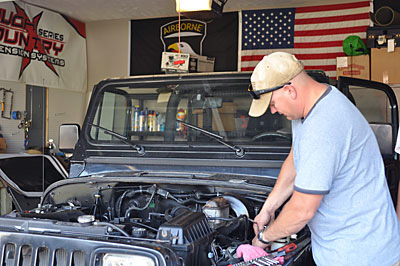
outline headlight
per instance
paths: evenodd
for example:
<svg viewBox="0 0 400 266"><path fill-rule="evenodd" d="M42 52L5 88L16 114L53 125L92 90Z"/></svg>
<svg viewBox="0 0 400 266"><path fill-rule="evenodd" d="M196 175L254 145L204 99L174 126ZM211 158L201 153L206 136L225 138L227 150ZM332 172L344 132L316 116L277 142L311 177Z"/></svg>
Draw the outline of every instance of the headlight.
<svg viewBox="0 0 400 266"><path fill-rule="evenodd" d="M139 266L137 265L144 266L156 266L155 261L151 258L144 256L136 255L116 254L108 253L103 256L103 261L102 265L105 266Z"/></svg>

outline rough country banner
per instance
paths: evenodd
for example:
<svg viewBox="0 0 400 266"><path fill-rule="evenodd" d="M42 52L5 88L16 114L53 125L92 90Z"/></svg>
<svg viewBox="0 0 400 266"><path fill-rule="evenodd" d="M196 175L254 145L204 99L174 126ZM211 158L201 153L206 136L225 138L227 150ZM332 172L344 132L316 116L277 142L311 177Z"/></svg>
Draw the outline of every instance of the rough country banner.
<svg viewBox="0 0 400 266"><path fill-rule="evenodd" d="M17 1L13 1L0 3L0 79L3 80L21 82L32 85L72 90L77 91L85 91L87 84L86 80L87 74L85 25L78 21L73 20L58 13L53 12Z"/></svg>

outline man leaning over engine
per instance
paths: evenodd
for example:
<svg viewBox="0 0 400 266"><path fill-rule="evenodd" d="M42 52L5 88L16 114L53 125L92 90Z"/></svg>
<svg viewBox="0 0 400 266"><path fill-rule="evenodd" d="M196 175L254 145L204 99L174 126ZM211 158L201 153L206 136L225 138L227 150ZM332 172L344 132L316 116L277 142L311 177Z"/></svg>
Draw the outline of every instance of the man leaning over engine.
<svg viewBox="0 0 400 266"><path fill-rule="evenodd" d="M275 186L255 219L254 229L256 236L253 240L253 245L265 248L270 242L295 233L307 224L311 232L313 258L317 265L400 265L400 225L391 198L386 181L383 162L376 139L368 123L356 107L335 87L315 81L304 70L302 65L294 55L282 52L275 52L263 58L256 67L251 77L252 88L248 90L254 98L249 112L249 116L262 116L269 106L272 113L280 113L292 122L292 133L293 139L291 151L283 164ZM276 220L273 213L289 198Z"/></svg>

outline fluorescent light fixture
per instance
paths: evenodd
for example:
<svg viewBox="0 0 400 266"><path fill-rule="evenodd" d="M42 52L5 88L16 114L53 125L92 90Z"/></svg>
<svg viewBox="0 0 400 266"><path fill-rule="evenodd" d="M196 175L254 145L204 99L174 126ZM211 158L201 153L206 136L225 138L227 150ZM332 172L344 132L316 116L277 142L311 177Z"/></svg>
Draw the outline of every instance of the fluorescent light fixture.
<svg viewBox="0 0 400 266"><path fill-rule="evenodd" d="M212 9L212 0L175 0L176 2L176 11L179 12L184 12L203 11L211 11Z"/></svg>

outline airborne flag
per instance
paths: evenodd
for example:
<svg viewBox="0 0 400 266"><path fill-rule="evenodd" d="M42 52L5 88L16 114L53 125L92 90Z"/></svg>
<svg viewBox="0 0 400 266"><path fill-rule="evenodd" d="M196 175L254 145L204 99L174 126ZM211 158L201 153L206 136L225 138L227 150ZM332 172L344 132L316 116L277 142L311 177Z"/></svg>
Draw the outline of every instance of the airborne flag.
<svg viewBox="0 0 400 266"><path fill-rule="evenodd" d="M178 43L180 43L180 47L181 52L206 56L215 57L215 62L214 71L237 71L238 31L238 12L225 13L219 18L214 19L211 23L192 19L181 18L180 25L180 42L179 41L179 22L178 18L165 18L157 19L131 20L131 47L130 70L130 75L158 74L163 73L161 70L161 58L162 52L176 52L179 50Z"/></svg>

